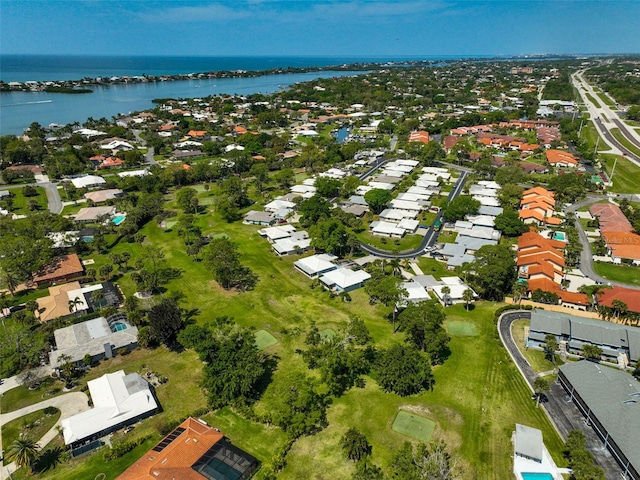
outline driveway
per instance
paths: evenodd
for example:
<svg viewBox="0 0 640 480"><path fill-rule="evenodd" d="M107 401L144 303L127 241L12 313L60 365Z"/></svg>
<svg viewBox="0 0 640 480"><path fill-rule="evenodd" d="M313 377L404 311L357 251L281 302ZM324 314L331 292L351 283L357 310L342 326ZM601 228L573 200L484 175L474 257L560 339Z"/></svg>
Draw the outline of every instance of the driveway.
<svg viewBox="0 0 640 480"><path fill-rule="evenodd" d="M90 409L87 395L82 392L70 392L11 412L0 414L0 426L23 416L51 406L57 408L61 411L61 416L57 423L37 442L42 449L59 434L58 428L61 424L61 420ZM10 478L12 474L17 468L14 462L4 466L0 466L0 479ZM4 451L8 450L9 446L2 445ZM2 442L0 433L0 443Z"/></svg>
<svg viewBox="0 0 640 480"><path fill-rule="evenodd" d="M538 407L543 409L562 438L566 440L568 433L575 429L583 431L587 441L587 448L594 456L596 463L604 469L607 480L617 480L621 478L622 471L616 461L606 449L593 429L585 425L583 416L558 382L551 382L549 391L546 395L549 400ZM512 322L522 318L531 319L531 311L522 310L503 314L499 319L497 328L503 344L533 393L534 391L532 386L537 376L517 347L511 333Z"/></svg>

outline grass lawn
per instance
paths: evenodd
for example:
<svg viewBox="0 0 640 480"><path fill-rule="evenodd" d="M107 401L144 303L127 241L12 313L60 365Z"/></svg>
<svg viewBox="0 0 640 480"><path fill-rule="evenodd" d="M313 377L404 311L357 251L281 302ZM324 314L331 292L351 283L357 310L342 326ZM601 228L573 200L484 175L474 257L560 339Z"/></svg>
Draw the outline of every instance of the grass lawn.
<svg viewBox="0 0 640 480"><path fill-rule="evenodd" d="M430 440L436 425L432 420L401 410L398 413L394 422L393 421L392 429L397 432L422 442L427 442Z"/></svg>
<svg viewBox="0 0 640 480"><path fill-rule="evenodd" d="M621 282L638 285L640 284L640 268L633 266L617 265L601 262L594 262L594 271L606 279Z"/></svg>
<svg viewBox="0 0 640 480"><path fill-rule="evenodd" d="M322 338L325 339L330 339L336 336L336 332L334 329L328 328L327 329L323 329L323 330L319 332Z"/></svg>
<svg viewBox="0 0 640 480"><path fill-rule="evenodd" d="M434 367L435 387L432 391L404 398L382 391L373 379L367 377L364 388L354 388L332 402L327 413L329 426L317 434L297 439L287 457L287 467L277 475L279 479L301 479L348 478L354 469L353 463L346 460L338 446L340 437L352 426L364 433L373 447L373 461L385 470L389 466L393 453L408 438L392 429L399 410L405 410L435 421L434 439L444 439L464 470L463 479L503 479L511 476L511 435L515 423L524 423L541 429L547 446L558 463L564 465L561 441L541 409L537 409L523 380L496 336L493 312L502 304L477 302L474 310L467 312L462 304L446 308L447 322L472 323L478 336L453 336L450 343L451 355L444 365ZM242 293L221 290L202 261L192 262L176 232L165 231L152 221L141 230L147 239L144 245L120 242L109 253L131 252L131 264L150 246L163 249L168 264L183 271L181 277L164 286L170 292L180 291L185 294L184 307L197 308L196 322L205 323L221 316L231 317L242 326L270 332L279 340L269 350L279 359L273 381L297 371L307 372L303 360L295 352L304 346L304 333L313 319L321 331L343 329L350 315L362 317L379 349L404 340L403 333L393 334L387 316L392 309L379 305L371 305L362 289L350 292L351 302L345 302L312 285L308 278L294 269L293 263L299 256L279 257L272 253L269 243L257 234L259 227L222 221L215 213L196 217L203 232L224 233L237 243L242 262L258 275L259 281L254 290ZM155 390L164 412L143 422L130 434L132 439L147 434L154 435L147 443L114 462L105 462L100 451L56 468L45 477L59 479L91 479L102 472L113 478L159 440L158 428L205 406L206 399L199 386L202 364L192 351L174 353L161 348L153 351L137 350L124 357L118 356L92 369L82 382L116 370L145 372L150 369L167 377L169 381ZM270 459L282 439L280 430L250 422L224 408L206 417L236 443L259 458ZM116 280L127 296L136 291L128 273ZM429 270L432 258L421 258L419 262L425 274L436 273ZM108 256L93 253L97 268L108 261ZM256 406L256 411L269 411L269 406L263 398ZM451 274L442 263L436 276Z"/></svg>
<svg viewBox="0 0 640 480"><path fill-rule="evenodd" d="M374 235L367 231L356 234L359 240L372 246L380 249L393 252L394 250L399 252L416 249L420 244L424 237L420 235L406 235L400 239L390 238Z"/></svg>
<svg viewBox="0 0 640 480"><path fill-rule="evenodd" d="M478 336L477 330L474 324L470 322L453 321L449 321L445 323L446 330L449 334L453 336Z"/></svg>
<svg viewBox="0 0 640 480"><path fill-rule="evenodd" d="M37 203L36 211L44 211L47 209L48 203L45 190L43 187L35 187L37 194L36 196L27 197L23 195L21 188L15 188L10 190L13 196L12 208L8 209L11 213L19 215L26 215L33 212L27 207L32 199Z"/></svg>
<svg viewBox="0 0 640 480"><path fill-rule="evenodd" d="M524 339L524 327L529 325L530 321L526 319L520 319L513 322L511 329L512 335L518 348L535 372L540 373L549 371L554 369L553 363L547 359L543 351L529 348L525 348ZM559 355L555 355L557 367L564 364Z"/></svg>
<svg viewBox="0 0 640 480"><path fill-rule="evenodd" d="M9 390L0 396L1 411L5 413L21 409L22 408L34 404L61 394L62 392L62 384L52 379L47 379L47 381L43 382L39 388L34 390L30 390L24 386L19 386Z"/></svg>
<svg viewBox="0 0 640 480"><path fill-rule="evenodd" d="M454 231L446 230L448 231L441 231L439 234L438 239L437 241L441 243L455 243L455 240L458 234L458 232Z"/></svg>
<svg viewBox="0 0 640 480"><path fill-rule="evenodd" d="M278 341L275 337L265 330L260 330L255 333L256 343L259 350L263 350L269 347L278 343Z"/></svg>
<svg viewBox="0 0 640 480"><path fill-rule="evenodd" d="M613 187L609 187L610 191L618 193L640 193L640 168L624 157L608 154L599 156L608 175L610 176L613 169L614 162L616 166L613 177Z"/></svg>
<svg viewBox="0 0 640 480"><path fill-rule="evenodd" d="M439 261L434 258L427 256L423 256L418 259L418 265L425 275L433 275L436 279L440 279L444 276L451 276L453 272L449 271L447 268L446 263Z"/></svg>
<svg viewBox="0 0 640 480"><path fill-rule="evenodd" d="M49 415L45 414L44 409L22 416L2 426L2 439L4 451L8 450L12 443L19 438L21 434L28 436L37 440L41 438L53 427L60 417L61 413L59 409L54 409L55 413ZM10 463L8 459L4 459L4 465Z"/></svg>
<svg viewBox="0 0 640 480"><path fill-rule="evenodd" d="M623 135L619 128L614 128L610 130L611 134L615 137L617 141L621 143L623 146L636 155L640 155L640 149L630 142L625 135Z"/></svg>

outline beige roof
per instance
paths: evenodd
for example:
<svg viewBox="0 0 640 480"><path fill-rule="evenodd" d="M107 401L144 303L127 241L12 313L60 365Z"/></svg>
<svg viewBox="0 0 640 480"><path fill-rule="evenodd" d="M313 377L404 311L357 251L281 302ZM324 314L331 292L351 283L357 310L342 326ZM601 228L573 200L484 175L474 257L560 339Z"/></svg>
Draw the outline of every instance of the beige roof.
<svg viewBox="0 0 640 480"><path fill-rule="evenodd" d="M79 282L75 281L66 284L53 286L49 288L50 296L37 299L38 309L36 315L43 323L64 316L70 315L69 306L69 299L68 292L80 289L81 287Z"/></svg>
<svg viewBox="0 0 640 480"><path fill-rule="evenodd" d="M84 196L86 199L91 200L96 203L100 203L108 200L113 199L123 194L123 191L119 189L107 189L105 190L96 191L85 193Z"/></svg>
<svg viewBox="0 0 640 480"><path fill-rule="evenodd" d="M74 217L76 221L92 221L97 220L97 218L103 215L113 215L115 212L115 207L109 206L103 206L101 207L86 207L81 209Z"/></svg>

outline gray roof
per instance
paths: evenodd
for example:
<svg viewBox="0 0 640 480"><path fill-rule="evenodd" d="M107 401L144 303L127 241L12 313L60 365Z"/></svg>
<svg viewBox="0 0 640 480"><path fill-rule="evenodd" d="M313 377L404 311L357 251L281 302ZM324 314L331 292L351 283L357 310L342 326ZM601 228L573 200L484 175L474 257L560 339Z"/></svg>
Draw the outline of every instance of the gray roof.
<svg viewBox="0 0 640 480"><path fill-rule="evenodd" d="M551 311L535 309L531 313L530 331L535 332L551 333L557 336L569 337L572 342L589 343L606 348L606 346L629 350L629 359L633 362L640 359L640 329L595 319L580 317Z"/></svg>
<svg viewBox="0 0 640 480"><path fill-rule="evenodd" d="M55 367L58 363L58 358L64 354L70 356L72 362L81 361L86 354L97 356L104 353L104 343L111 343L113 350L137 343L138 328L129 326L123 330L113 332L104 316L56 330L54 334L57 350L50 352L50 364Z"/></svg>
<svg viewBox="0 0 640 480"><path fill-rule="evenodd" d="M503 213L503 209L502 207L498 207L482 205L479 208L478 213L481 215L497 216L502 213Z"/></svg>
<svg viewBox="0 0 640 480"><path fill-rule="evenodd" d="M561 371L590 409L636 470L640 471L640 383L632 376L624 371L599 365L585 360L577 362L570 362L559 367Z"/></svg>
<svg viewBox="0 0 640 480"><path fill-rule="evenodd" d="M569 336L571 332L570 317L569 315L544 310L534 309L531 314L530 330L547 333L551 333L558 336Z"/></svg>
<svg viewBox="0 0 640 480"><path fill-rule="evenodd" d="M432 287L439 285L443 284L442 283L441 281L437 280L431 275L414 275L413 280L417 282L422 285L422 286L427 288Z"/></svg>
<svg viewBox="0 0 640 480"><path fill-rule="evenodd" d="M364 197L364 196L357 195L353 195L349 198L349 202L353 204L365 206L369 207L368 206L368 205Z"/></svg>
<svg viewBox="0 0 640 480"><path fill-rule="evenodd" d="M542 432L538 429L519 424L516 424L515 439L515 454L518 455L524 456L531 459L542 461L542 456L544 447L543 443Z"/></svg>

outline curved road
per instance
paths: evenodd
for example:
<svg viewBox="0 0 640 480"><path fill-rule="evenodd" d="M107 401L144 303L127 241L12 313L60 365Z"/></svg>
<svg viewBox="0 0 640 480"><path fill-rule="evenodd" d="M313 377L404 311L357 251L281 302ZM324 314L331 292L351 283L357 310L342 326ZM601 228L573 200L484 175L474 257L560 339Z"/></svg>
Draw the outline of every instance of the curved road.
<svg viewBox="0 0 640 480"><path fill-rule="evenodd" d="M434 245L437 241L439 232L434 230L432 224L428 229L420 245L417 249L398 253L394 253L387 251L378 249L370 245L363 243L359 246L362 250L369 254L377 257L391 259L389 258L407 259L416 257L425 253L426 249ZM454 187L446 200L449 202L458 196L462 191L468 172L463 170ZM442 220L442 212L441 209L438 213L434 222Z"/></svg>
<svg viewBox="0 0 640 480"><path fill-rule="evenodd" d="M562 438L566 440L568 433L572 430L577 429L584 432L587 440L587 447L594 456L596 463L604 469L608 480L620 480L622 472L616 461L606 449L593 429L585 425L582 414L568 396L560 384L552 381L547 397L547 402L540 404ZM517 347L511 332L512 323L519 319L531 319L531 312L526 310L507 312L500 316L497 327L503 344L533 393L532 385L538 376L528 363Z"/></svg>

